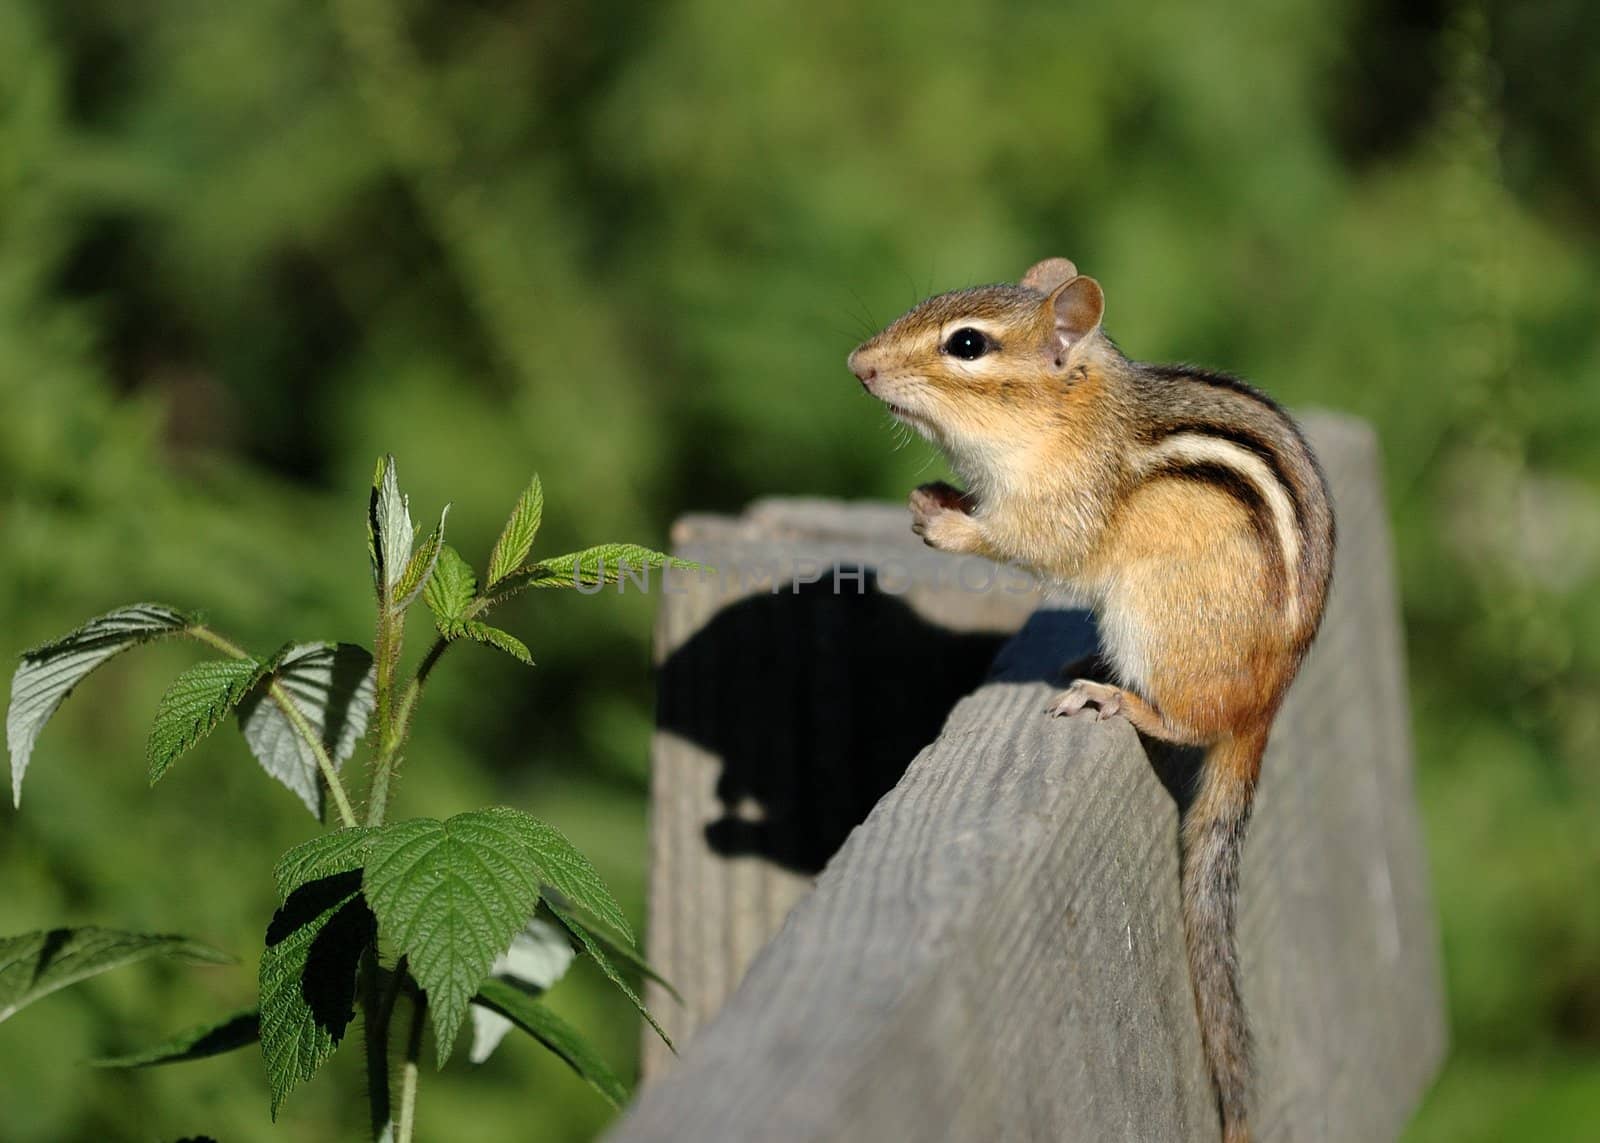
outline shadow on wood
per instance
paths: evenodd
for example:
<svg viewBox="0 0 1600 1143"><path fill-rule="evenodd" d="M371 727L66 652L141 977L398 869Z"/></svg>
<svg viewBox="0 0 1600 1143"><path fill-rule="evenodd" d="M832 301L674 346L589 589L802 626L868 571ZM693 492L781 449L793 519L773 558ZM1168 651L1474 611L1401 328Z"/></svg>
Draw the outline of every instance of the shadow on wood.
<svg viewBox="0 0 1600 1143"><path fill-rule="evenodd" d="M931 552L911 535L903 508L788 501L759 504L739 520L689 517L675 529L675 552L719 570L716 577L689 577L681 594L664 595L657 626L658 710L652 764L651 956L685 996L681 1007L656 988L653 1005L675 1038L683 1039L720 1008L752 958L843 841L939 731L953 703L981 684L996 653L1039 602L1033 586L1008 580L991 592L970 592L961 585L994 578L992 565ZM653 1036L644 1047L645 1071L655 1071L671 1057Z"/></svg>
<svg viewBox="0 0 1600 1143"><path fill-rule="evenodd" d="M924 620L897 598L878 591L875 572L864 570L862 594L835 594L829 582L785 586L779 593L750 597L724 609L659 667L659 685L662 695L699 691L705 701L691 704L662 701L658 726L700 746L719 760L715 791L722 813L703 827L710 850L723 856L754 855L801 874L816 875L881 797L893 787L916 754L936 737L953 705L982 682L1005 636L953 631ZM797 693L808 697L804 708L791 701Z"/></svg>
<svg viewBox="0 0 1600 1143"><path fill-rule="evenodd" d="M1001 652L987 681L956 704L940 732L847 840L806 895L805 880L751 853L725 857L706 846L705 826L721 811L715 780L730 733L697 721L694 742L664 728L655 745L650 954L692 998L685 1057L645 1090L614 1140L1216 1140L1218 1131L1181 943L1175 801L1126 722L1044 718L1056 667L1087 647L1082 616L1043 608ZM1413 799L1403 669L1390 554L1371 432L1344 418L1306 419L1332 485L1342 538L1326 625L1276 724L1242 872L1241 941L1244 993L1259 1047L1253 1119L1259 1140L1379 1140L1396 1136L1442 1058L1446 1040L1433 920ZM904 516L811 504L745 521L695 525L703 542L862 560ZM815 657L800 677L813 678L841 657L849 626L820 641L814 627L778 625L736 651L697 650L751 664L766 656ZM708 594L664 607L658 644L668 658L737 600ZM833 692L791 687L778 697L783 726L836 720ZM851 760L790 755L772 739L773 764L799 767L756 783L827 781ZM921 619L966 628L971 593L904 597ZM713 710L716 671L662 697L664 716L693 701ZM782 924L713 1021L694 1032L743 969L742 959ZM1181 792L1182 760L1162 778Z"/></svg>

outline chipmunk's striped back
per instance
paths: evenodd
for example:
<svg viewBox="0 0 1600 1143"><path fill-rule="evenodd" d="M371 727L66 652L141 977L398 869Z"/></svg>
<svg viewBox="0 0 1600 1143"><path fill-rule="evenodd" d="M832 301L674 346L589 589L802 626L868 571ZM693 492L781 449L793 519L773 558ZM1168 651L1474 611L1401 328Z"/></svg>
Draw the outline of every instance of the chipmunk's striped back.
<svg viewBox="0 0 1600 1143"><path fill-rule="evenodd" d="M1137 467L1147 476L1197 480L1227 492L1247 508L1274 583L1274 597L1290 624L1307 644L1315 633L1331 575L1334 528L1325 478L1298 427L1277 403L1256 388L1228 375L1181 365L1138 366L1135 375L1148 396L1136 405L1145 414L1137 428Z"/></svg>

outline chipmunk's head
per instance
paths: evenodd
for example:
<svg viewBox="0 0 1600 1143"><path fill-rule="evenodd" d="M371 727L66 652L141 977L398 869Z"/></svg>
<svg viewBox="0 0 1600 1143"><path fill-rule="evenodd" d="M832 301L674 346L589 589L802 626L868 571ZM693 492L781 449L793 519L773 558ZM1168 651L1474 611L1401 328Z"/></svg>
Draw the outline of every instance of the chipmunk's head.
<svg viewBox="0 0 1600 1143"><path fill-rule="evenodd" d="M1018 285L990 285L943 294L928 299L854 350L847 363L864 387L901 420L946 449L961 468L963 459L998 461L997 451L1022 447L1075 418L1074 410L1093 400L1088 359L1106 340L1098 336L1104 301L1100 286L1065 259L1051 258L1032 267Z"/></svg>

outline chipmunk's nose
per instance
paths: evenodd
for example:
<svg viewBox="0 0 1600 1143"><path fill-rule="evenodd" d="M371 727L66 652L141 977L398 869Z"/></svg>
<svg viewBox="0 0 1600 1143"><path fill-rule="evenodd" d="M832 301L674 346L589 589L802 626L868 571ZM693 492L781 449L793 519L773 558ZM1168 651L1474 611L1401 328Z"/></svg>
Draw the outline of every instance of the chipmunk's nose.
<svg viewBox="0 0 1600 1143"><path fill-rule="evenodd" d="M868 362L863 354L860 348L852 352L847 360L847 365L851 372L866 386L877 377L876 367Z"/></svg>

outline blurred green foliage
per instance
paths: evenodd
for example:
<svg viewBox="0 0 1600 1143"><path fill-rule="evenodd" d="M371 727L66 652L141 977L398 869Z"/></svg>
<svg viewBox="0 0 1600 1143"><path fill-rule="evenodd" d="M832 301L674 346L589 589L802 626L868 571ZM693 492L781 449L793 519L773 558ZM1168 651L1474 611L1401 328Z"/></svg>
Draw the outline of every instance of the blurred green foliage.
<svg viewBox="0 0 1600 1143"><path fill-rule="evenodd" d="M419 519L452 499L451 536L465 552L486 550L522 482L537 468L550 495L543 552L610 537L662 545L672 515L777 494L898 497L937 465L920 444L902 451L841 363L855 341L932 290L1014 276L1039 256L1066 253L1107 286L1108 326L1137 358L1195 360L1252 377L1295 406L1332 406L1370 418L1382 436L1410 636L1419 779L1448 968L1455 1054L1408 1138L1578 1140L1600 1119L1600 137L1600 19L1586 1L1384 4L1376 0L1242 0L1224 9L1160 0L1131 4L779 3L312 0L24 0L0 6L0 617L7 657L117 603L150 597L204 610L259 651L288 638L371 641L362 511L373 456L396 452ZM124 1075L79 1066L249 1002L275 857L313 826L230 735L210 738L153 793L145 789L139 744L162 689L193 653L160 646L120 659L88 683L40 740L23 811L0 827L0 932L73 922L190 933L245 957L239 971L139 967L80 987L22 1014L0 1033L0 1134L6 1139L344 1139L360 1133L359 1052L347 1051L269 1126L261 1064L252 1054ZM439 671L399 789L396 813L442 815L501 800L560 824L641 917L650 600L561 593L505 616L541 663L531 674L470 646ZM549 1056L526 1042L423 1082L419 1131L439 1139L466 1118L479 1138L588 1139L605 1123L605 1107ZM625 1001L580 974L551 1001L627 1071L638 1027Z"/></svg>

